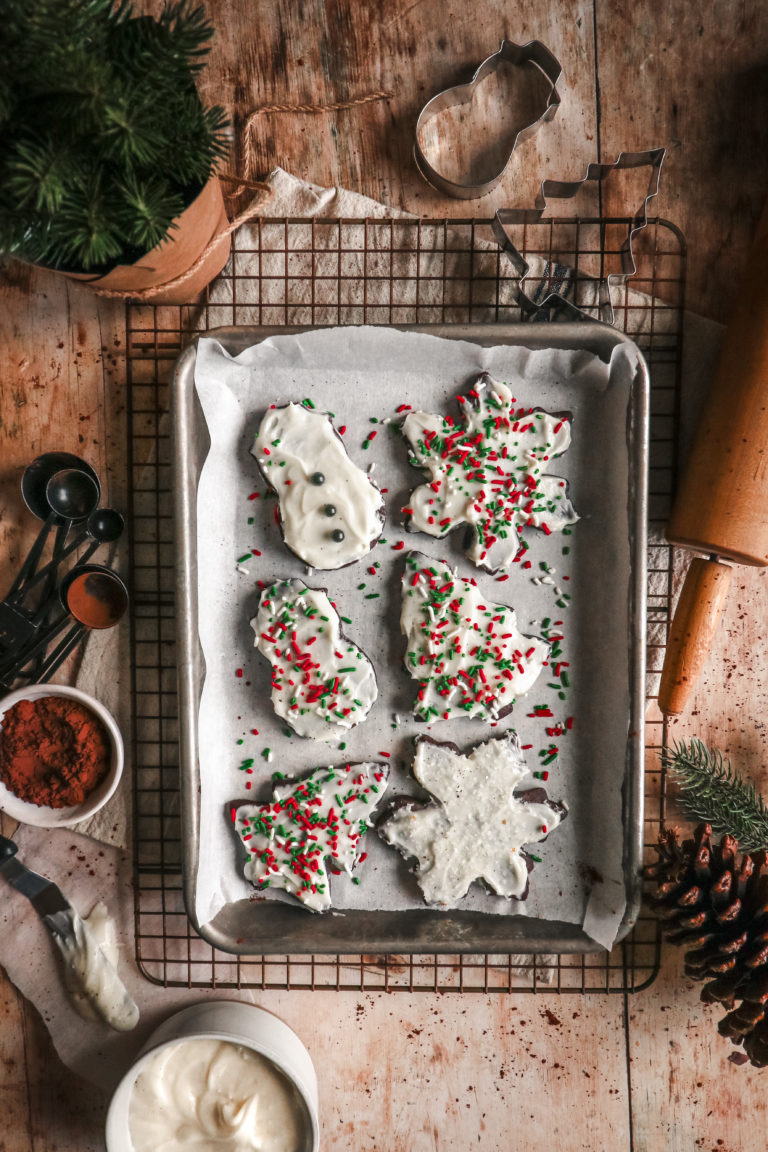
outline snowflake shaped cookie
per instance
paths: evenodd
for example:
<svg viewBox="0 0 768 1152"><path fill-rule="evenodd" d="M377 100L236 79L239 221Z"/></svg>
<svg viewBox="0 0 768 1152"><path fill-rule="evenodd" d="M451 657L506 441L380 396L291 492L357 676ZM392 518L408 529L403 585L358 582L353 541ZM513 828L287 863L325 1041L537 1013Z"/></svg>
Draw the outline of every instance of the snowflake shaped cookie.
<svg viewBox="0 0 768 1152"><path fill-rule="evenodd" d="M260 805L242 805L232 808L232 821L247 853L244 875L260 892L270 887L281 888L295 896L311 911L324 912L332 906L326 862L337 872L343 870L349 874L363 855L360 851L362 838L371 824L372 815L386 788L388 776L388 765L373 762L317 768L298 782L288 782L275 786L272 803Z"/></svg>
<svg viewBox="0 0 768 1152"><path fill-rule="evenodd" d="M457 397L463 414L460 426L451 417L417 411L408 414L402 428L412 450L411 464L428 472L431 480L413 491L406 511L408 527L440 538L463 524L473 529L466 555L477 565L493 572L509 567L526 547L520 533L527 527L539 528L548 534L575 522L578 518L568 497L566 480L546 474L552 461L567 451L571 440L569 419L517 405L508 387L484 373L466 396Z"/></svg>
<svg viewBox="0 0 768 1152"><path fill-rule="evenodd" d="M415 873L427 904L443 908L455 906L475 880L482 880L500 896L525 899L528 889L528 874L534 865L522 846L540 841L558 826L567 813L565 805L549 801L543 788L535 788L514 796L515 789L528 772L516 733L510 731L507 735L476 746L464 756L455 745L436 742L427 737L419 740L412 773L436 800L425 805L412 801L399 805L380 827L381 836L407 859L416 859Z"/></svg>

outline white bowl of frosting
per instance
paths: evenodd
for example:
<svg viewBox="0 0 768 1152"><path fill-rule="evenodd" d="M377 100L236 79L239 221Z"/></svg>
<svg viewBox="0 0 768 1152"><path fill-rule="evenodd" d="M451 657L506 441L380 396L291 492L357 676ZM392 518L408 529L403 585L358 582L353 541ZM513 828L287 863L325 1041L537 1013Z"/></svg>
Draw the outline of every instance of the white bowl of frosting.
<svg viewBox="0 0 768 1152"><path fill-rule="evenodd" d="M253 1005L231 1001L217 1001L194 1005L175 1014L158 1027L114 1093L107 1116L106 1143L108 1152L183 1152L213 1148L225 1152L317 1152L319 1145L317 1079L308 1051L293 1031L277 1017Z"/></svg>

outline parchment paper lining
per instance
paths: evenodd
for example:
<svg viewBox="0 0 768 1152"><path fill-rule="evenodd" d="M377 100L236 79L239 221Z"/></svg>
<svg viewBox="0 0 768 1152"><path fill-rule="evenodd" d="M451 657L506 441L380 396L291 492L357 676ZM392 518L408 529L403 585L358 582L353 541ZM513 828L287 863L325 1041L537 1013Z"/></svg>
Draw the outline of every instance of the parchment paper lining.
<svg viewBox="0 0 768 1152"><path fill-rule="evenodd" d="M532 771L540 768L539 752L555 742L561 754L549 767L548 794L569 804L570 816L540 847L527 902L507 902L474 884L461 906L496 914L522 913L582 924L589 905L589 934L609 947L621 916L623 830L621 804L629 709L629 464L626 432L634 359L621 348L607 365L588 352L534 351L511 347L483 348L467 343L378 328L345 328L271 338L233 359L210 338L199 342L195 382L213 442L198 489L200 637L207 669L199 719L202 808L196 913L204 924L225 904L253 893L241 874L241 853L228 818L231 801L267 799L273 770L296 776L316 765L370 759L389 751L393 777L388 795L419 792L408 771L413 736L425 732L465 748L511 726L518 730ZM520 403L573 415L573 445L551 470L569 480L571 496L582 519L568 536L529 531L531 570L515 565L504 583L476 569L463 558L460 532L443 541L402 531L400 509L423 475L408 466L405 442L380 423L400 404L456 414L455 398L482 369L509 383ZM564 703L547 685L547 672L497 730L479 721L449 721L426 727L409 716L415 685L402 668L403 644L398 625L403 554L391 548L401 539L409 547L452 563L464 577L474 576L489 600L514 606L522 632L536 633L541 619L563 620L570 684ZM374 479L388 491L384 540L363 560L346 570L312 573L283 546L250 446L265 407L310 397L318 410L334 412L352 459L364 467L375 463ZM269 667L254 649L250 623L260 596L256 581L296 575L330 592L342 615L352 619L346 633L374 659L380 696L367 721L346 736L347 747L287 737L269 702ZM359 888L342 875L331 879L335 905L340 908L406 909L424 907L418 887L399 856L369 832ZM570 715L576 718L568 736L552 739L545 731ZM533 583L542 562L555 570L554 585ZM527 717L535 704L547 704L555 715L545 721ZM558 609L556 587L569 591L570 607ZM261 551L239 571L235 562L254 547ZM245 757L255 759L251 776L237 769ZM373 427L379 433L366 452L361 446ZM381 566L374 577L366 569L376 561ZM272 763L261 756L270 747Z"/></svg>

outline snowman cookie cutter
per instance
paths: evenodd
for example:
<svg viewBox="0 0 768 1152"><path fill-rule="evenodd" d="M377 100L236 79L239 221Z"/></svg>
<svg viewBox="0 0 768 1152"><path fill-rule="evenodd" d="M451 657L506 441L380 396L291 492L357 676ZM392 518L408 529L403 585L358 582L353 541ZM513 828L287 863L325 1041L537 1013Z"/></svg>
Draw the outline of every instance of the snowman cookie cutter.
<svg viewBox="0 0 768 1152"><path fill-rule="evenodd" d="M633 240L648 224L649 203L658 193L662 166L667 149L661 147L637 152L621 152L614 163L589 163L584 177L571 181L548 179L542 181L534 208L498 209L492 222L492 231L501 249L517 274L516 300L527 319L581 320L594 318L595 310L599 319L612 326L615 318L611 289L624 284L638 272L633 250ZM576 297L580 279L575 269L548 261L544 262L543 273L533 274L530 263L512 242L506 228L514 225L537 224L543 219L550 199L572 199L587 181L602 182L614 171L646 167L650 168L648 186L638 211L627 221L627 234L619 250L622 271L599 278L590 278L581 282L589 285L589 302ZM529 277L534 287L530 294L523 285Z"/></svg>
<svg viewBox="0 0 768 1152"><path fill-rule="evenodd" d="M503 39L500 49L482 63L468 83L443 90L435 96L424 106L417 120L414 148L415 161L421 174L436 190L455 198L474 199L484 196L495 188L504 175L518 146L533 135L542 124L554 117L562 100L556 86L563 73L560 63L543 43L535 40L521 46ZM516 133L507 158L498 172L488 180L480 182L450 179L428 161L421 147L420 138L428 124L434 117L448 109L471 103L481 82L506 64L521 68L535 65L550 84L544 110L539 117Z"/></svg>

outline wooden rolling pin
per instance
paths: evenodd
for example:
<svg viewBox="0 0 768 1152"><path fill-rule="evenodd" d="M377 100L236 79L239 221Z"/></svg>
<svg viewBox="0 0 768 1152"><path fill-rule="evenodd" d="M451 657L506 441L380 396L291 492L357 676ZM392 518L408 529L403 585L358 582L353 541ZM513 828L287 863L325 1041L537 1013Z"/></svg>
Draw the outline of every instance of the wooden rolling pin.
<svg viewBox="0 0 768 1152"><path fill-rule="evenodd" d="M768 566L768 204L759 222L748 265L738 292L736 306L728 324L710 392L703 411L685 473L677 493L667 533L669 542L709 554L709 558L693 559L672 622L659 693L659 706L665 715L683 712L689 695L705 663L728 590L732 569L725 561L756 566Z"/></svg>

